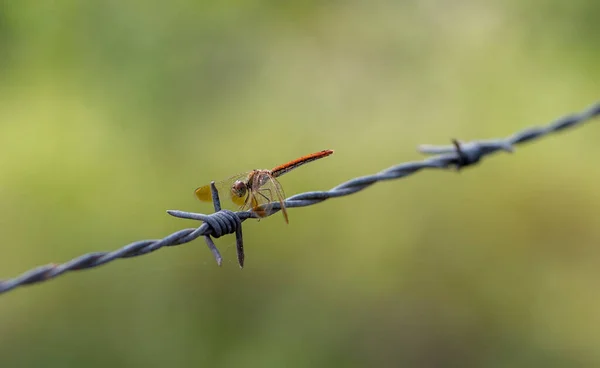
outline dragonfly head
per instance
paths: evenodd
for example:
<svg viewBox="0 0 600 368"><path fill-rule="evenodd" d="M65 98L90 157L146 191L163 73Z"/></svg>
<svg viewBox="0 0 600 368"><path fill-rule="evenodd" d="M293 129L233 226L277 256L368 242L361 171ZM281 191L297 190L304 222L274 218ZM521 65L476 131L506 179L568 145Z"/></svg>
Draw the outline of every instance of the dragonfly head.
<svg viewBox="0 0 600 368"><path fill-rule="evenodd" d="M236 197L241 198L245 196L247 192L247 188L246 183L240 180L236 180L233 184L231 188L231 192L234 197Z"/></svg>

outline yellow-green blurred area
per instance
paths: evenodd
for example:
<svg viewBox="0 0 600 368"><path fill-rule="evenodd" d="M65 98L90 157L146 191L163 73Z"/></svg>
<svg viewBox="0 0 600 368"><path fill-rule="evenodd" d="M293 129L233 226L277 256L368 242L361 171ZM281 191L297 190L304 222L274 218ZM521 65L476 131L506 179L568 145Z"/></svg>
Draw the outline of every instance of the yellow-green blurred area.
<svg viewBox="0 0 600 368"><path fill-rule="evenodd" d="M111 251L136 240L157 239L200 223L166 215L169 208L210 214L212 206L194 199L194 188L253 168L268 168L321 149L335 149L334 155L298 169L280 178L287 195L333 187L348 179L374 173L398 163L422 159L415 149L420 144L447 144L451 138L467 140L502 137L582 109L599 99L599 1L295 1L0 1L0 279L11 278L35 266L66 261L88 252ZM517 147L515 154L500 153L463 172L427 170L401 180L382 182L358 193L289 212L290 224L286 226L280 213L263 220L244 222L246 268L237 267L234 235L216 239L225 261L219 269L202 239L86 271L71 272L48 282L19 288L0 296L0 367L335 367L600 367L600 167L600 122L593 123Z"/></svg>

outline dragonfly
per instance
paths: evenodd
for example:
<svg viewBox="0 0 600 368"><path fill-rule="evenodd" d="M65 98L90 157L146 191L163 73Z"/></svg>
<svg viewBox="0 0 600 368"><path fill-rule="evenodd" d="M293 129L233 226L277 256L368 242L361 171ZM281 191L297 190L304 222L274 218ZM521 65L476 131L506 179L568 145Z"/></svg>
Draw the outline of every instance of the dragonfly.
<svg viewBox="0 0 600 368"><path fill-rule="evenodd" d="M242 211L251 209L259 218L268 216L274 203L279 203L285 222L289 223L287 211L284 202L285 197L283 189L277 178L286 173L305 164L328 156L335 152L332 150L324 150L301 157L278 166L270 170L266 169L255 169L248 172L238 174L216 183L215 184L220 196L224 194ZM212 201L212 193L209 184L195 189L195 195L201 201L208 202Z"/></svg>

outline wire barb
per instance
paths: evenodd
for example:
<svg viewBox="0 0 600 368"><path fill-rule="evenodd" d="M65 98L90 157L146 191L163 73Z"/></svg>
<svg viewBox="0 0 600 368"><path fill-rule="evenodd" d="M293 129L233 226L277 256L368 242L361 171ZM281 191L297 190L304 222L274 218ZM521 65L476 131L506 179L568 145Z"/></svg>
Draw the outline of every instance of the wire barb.
<svg viewBox="0 0 600 368"><path fill-rule="evenodd" d="M424 169L446 169L454 167L459 170L467 166L472 166L479 163L483 157L499 151L512 152L515 145L525 143L552 133L558 132L581 125L591 119L600 115L600 103L596 103L580 113L568 115L554 121L545 126L526 129L504 139L474 141L463 143L452 139L452 145L446 146L423 145L418 148L421 153L434 155L421 161L408 162L386 169L375 174L352 179L327 191L311 191L292 196L283 201L287 208L308 206L333 198L349 195L367 188L377 182L406 177ZM180 230L161 239L136 241L112 252L96 252L83 255L63 264L51 264L35 268L14 278L0 281L0 294L7 292L21 286L37 283L55 278L67 272L72 271L94 268L121 258L135 257L147 254L164 247L188 243L203 235L218 265L222 265L222 258L211 237L218 238L224 235L236 233L238 263L242 269L245 259L242 234L242 222L250 218L258 218L252 211L233 212L221 208L218 192L212 181L211 190L215 212L209 215L169 209L168 214L180 218L202 221L200 227ZM281 210L281 203L272 203L267 214L269 216Z"/></svg>

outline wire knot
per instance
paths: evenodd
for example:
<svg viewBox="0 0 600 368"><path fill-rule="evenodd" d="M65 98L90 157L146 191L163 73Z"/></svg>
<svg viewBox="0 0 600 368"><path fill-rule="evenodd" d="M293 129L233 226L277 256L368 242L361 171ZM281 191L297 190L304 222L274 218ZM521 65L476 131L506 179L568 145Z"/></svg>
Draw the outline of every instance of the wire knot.
<svg viewBox="0 0 600 368"><path fill-rule="evenodd" d="M229 234L236 233L236 248L238 261L240 268L243 268L245 256L243 247L242 226L242 222L239 216L235 213L229 210L221 209L212 214L203 216L202 221L208 225L209 229L204 237L208 247L217 262L218 266L222 266L222 257L210 235L216 238Z"/></svg>
<svg viewBox="0 0 600 368"><path fill-rule="evenodd" d="M211 237L218 238L224 235L236 233L236 247L239 266L243 268L245 256L243 247L242 226L243 219L240 217L240 213L236 213L226 209L221 209L219 194L214 181L210 185L212 198L215 212L209 215L180 211L166 211L172 216L203 221L208 228L201 227L194 232L204 235L205 240L219 267L222 265L222 257L219 251Z"/></svg>
<svg viewBox="0 0 600 368"><path fill-rule="evenodd" d="M452 141L455 151L457 158L455 165L457 170L459 170L464 167L475 164L480 161L483 156L483 151L480 146L475 142L465 144L461 144L458 140L454 139Z"/></svg>
<svg viewBox="0 0 600 368"><path fill-rule="evenodd" d="M232 211L224 209L206 216L203 221L209 225L210 231L210 235L215 238L218 238L224 235L231 234L235 233L237 229L241 227L241 219Z"/></svg>
<svg viewBox="0 0 600 368"><path fill-rule="evenodd" d="M510 142L505 140L475 141L464 143L452 138L452 145L448 146L420 145L419 151L426 154L444 155L437 157L436 162L441 167L455 166L458 171L464 167L476 164L485 156L496 151L505 151L511 153L513 152L513 148Z"/></svg>

